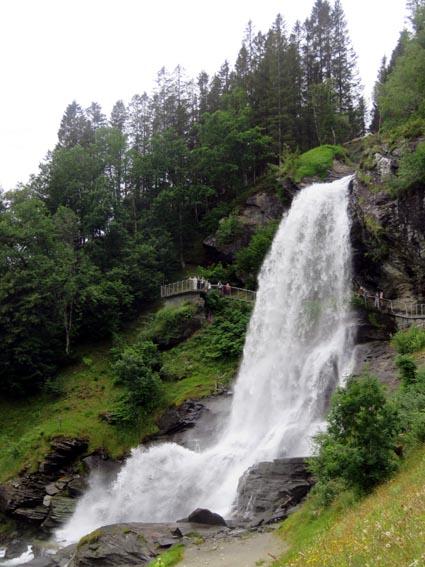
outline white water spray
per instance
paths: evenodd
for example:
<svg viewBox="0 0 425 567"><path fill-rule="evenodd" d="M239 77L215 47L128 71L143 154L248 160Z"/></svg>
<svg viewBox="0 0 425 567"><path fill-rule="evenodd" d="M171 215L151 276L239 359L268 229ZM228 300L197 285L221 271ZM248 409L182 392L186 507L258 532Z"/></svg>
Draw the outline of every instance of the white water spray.
<svg viewBox="0 0 425 567"><path fill-rule="evenodd" d="M285 456L307 456L310 452L309 440L321 424L329 395L347 371L351 353L351 328L348 314L351 277L351 263L347 201L349 177L329 184L315 184L303 190L295 199L288 215L283 219L261 272L255 308L250 323L244 350L243 360L235 388L231 415L227 427L216 445L199 453L169 442L146 450L141 447L135 449L113 484L107 488L95 483L81 500L71 521L56 533L58 541L71 542L101 525L130 521L147 522L177 521L199 507L208 508L225 516L230 514L236 495L238 480L246 469L254 463Z"/></svg>

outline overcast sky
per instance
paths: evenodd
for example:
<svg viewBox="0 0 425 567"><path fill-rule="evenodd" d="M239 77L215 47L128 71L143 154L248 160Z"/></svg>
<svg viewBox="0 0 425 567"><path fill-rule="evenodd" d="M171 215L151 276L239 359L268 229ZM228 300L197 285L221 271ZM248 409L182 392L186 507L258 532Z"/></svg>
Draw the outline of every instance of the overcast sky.
<svg viewBox="0 0 425 567"><path fill-rule="evenodd" d="M0 126L0 184L6 191L20 182L26 183L31 173L37 173L39 164L56 143L59 124L67 105L75 99L84 109L93 101L98 102L108 116L114 103L121 98L127 104L135 93L152 92L156 73L164 66L171 71L179 64L185 68L190 78L195 78L202 69L213 75L227 58L233 67L247 23L251 20L256 31L267 32L279 12L284 17L289 32L297 18L302 22L309 16L315 0L154 0L0 0L0 61L1 83ZM383 55L390 55L406 22L405 0L342 0L353 46L358 56L358 63L366 97L370 96Z"/></svg>

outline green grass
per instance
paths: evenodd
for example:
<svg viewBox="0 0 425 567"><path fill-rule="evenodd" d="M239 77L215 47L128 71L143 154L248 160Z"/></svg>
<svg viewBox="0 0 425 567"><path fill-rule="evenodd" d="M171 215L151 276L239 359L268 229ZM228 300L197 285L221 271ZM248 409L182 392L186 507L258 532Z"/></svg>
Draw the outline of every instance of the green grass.
<svg viewBox="0 0 425 567"><path fill-rule="evenodd" d="M55 388L62 392L58 397L44 392L27 399L13 402L0 399L0 444L3 448L0 460L0 481L15 474L25 466L31 470L36 468L38 462L48 450L52 439L59 436L67 436L85 438L89 441L89 449L105 448L111 456L116 457L137 443L145 435L153 429L152 421L147 420L128 430L113 427L100 417L110 410L119 389L112 382L110 372L109 344L96 347L90 350L89 364L82 361L66 368L55 377Z"/></svg>
<svg viewBox="0 0 425 567"><path fill-rule="evenodd" d="M52 393L43 392L24 400L16 401L0 400L0 483L12 477L23 469L36 470L39 462L49 450L52 439L59 436L66 436L88 439L90 451L102 448L113 458L121 456L140 443L144 437L157 431L156 417L168 407L181 404L190 397L202 397L214 392L217 385L222 385L233 377L237 368L238 360L206 359L203 353L201 336L207 328L181 345L163 353L164 367L172 379L168 378L164 384L165 396L155 415L142 418L131 427L115 426L110 424L101 417L111 411L121 388L114 384L111 371L111 342L81 347L76 358L80 360L59 372L53 381ZM152 315L145 314L137 321L132 323L118 338L118 343L129 344L136 340L145 329L152 324Z"/></svg>
<svg viewBox="0 0 425 567"><path fill-rule="evenodd" d="M296 170L294 176L295 182L300 182L305 177L315 177L324 178L328 175L328 171L332 168L333 160L337 158L346 158L346 150L340 146L324 145L312 149L302 154L295 163Z"/></svg>
<svg viewBox="0 0 425 567"><path fill-rule="evenodd" d="M382 485L368 497L360 501L356 500L350 493L341 494L331 507L324 509L319 508L314 497L309 498L305 505L283 523L279 530L281 536L290 547L289 551L274 563L274 567L303 567L310 565L321 567L394 567L423 565L425 561L425 548L423 543L425 535L425 446L414 451L407 459L399 473L390 481Z"/></svg>
<svg viewBox="0 0 425 567"><path fill-rule="evenodd" d="M186 399L193 397L202 397L214 393L215 389L228 383L234 376L237 370L238 360L232 358L228 359L217 359L207 358L204 353L201 331L184 343L169 351L163 353L163 369L174 381L166 381L165 396L167 405L180 404Z"/></svg>
<svg viewBox="0 0 425 567"><path fill-rule="evenodd" d="M162 565L165 567L171 567L177 564L183 559L184 555L184 548L185 548L183 544L177 544L159 556L162 560ZM155 567L160 564L156 558L153 562L149 563L149 567Z"/></svg>

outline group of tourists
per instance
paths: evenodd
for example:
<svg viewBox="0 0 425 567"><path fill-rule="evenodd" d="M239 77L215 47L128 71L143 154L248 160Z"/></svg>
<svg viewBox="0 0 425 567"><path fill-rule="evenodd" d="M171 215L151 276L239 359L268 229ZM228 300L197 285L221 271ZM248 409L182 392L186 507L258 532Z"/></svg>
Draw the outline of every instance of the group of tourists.
<svg viewBox="0 0 425 567"><path fill-rule="evenodd" d="M217 286L218 293L221 295L230 295L231 293L231 287L229 283L227 283L224 285L220 282L222 281L218 281Z"/></svg>
<svg viewBox="0 0 425 567"><path fill-rule="evenodd" d="M209 291L207 292L211 291L212 287L210 282L203 278L198 278L197 276L193 276L188 279L192 282L192 286L194 290Z"/></svg>
<svg viewBox="0 0 425 567"><path fill-rule="evenodd" d="M380 310L384 305L384 294L382 290L378 291L376 291L374 297L373 295L374 307ZM362 286L360 286L359 293L359 295L363 296L365 301L366 302L367 302L367 298L371 296L370 295L366 289Z"/></svg>
<svg viewBox="0 0 425 567"><path fill-rule="evenodd" d="M194 290L205 291L210 292L212 288L212 284L207 280L202 277L200 278L193 276L188 279L192 282L192 289ZM223 284L219 280L216 285L219 295L231 295L231 287L229 283Z"/></svg>

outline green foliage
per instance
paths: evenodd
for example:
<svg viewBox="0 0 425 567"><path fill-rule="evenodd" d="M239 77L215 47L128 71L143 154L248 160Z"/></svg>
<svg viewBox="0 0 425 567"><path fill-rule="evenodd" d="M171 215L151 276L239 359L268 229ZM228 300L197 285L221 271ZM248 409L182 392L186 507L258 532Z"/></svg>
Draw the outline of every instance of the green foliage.
<svg viewBox="0 0 425 567"><path fill-rule="evenodd" d="M412 355L408 354L400 354L396 357L395 362L396 366L399 368L402 382L405 386L411 384L415 382L417 378L416 373L417 366Z"/></svg>
<svg viewBox="0 0 425 567"><path fill-rule="evenodd" d="M149 329L143 334L155 343L163 347L173 346L177 342L185 335L189 325L196 312L196 307L191 303L177 307L165 307L157 311Z"/></svg>
<svg viewBox="0 0 425 567"><path fill-rule="evenodd" d="M425 142L421 142L416 148L414 152L405 152L400 161L396 179L393 183L393 187L398 193L413 188L422 187L425 183Z"/></svg>
<svg viewBox="0 0 425 567"><path fill-rule="evenodd" d="M216 263L218 264L213 264L207 267L199 267L197 271L198 276L202 277L206 280L214 284L220 281L223 283L234 279L234 265L225 266L221 263Z"/></svg>
<svg viewBox="0 0 425 567"><path fill-rule="evenodd" d="M242 352L247 328L252 307L250 304L233 300L229 300L221 299L219 308L218 308L212 322L202 337L202 341L205 357L214 359L227 358L235 358L240 356Z"/></svg>
<svg viewBox="0 0 425 567"><path fill-rule="evenodd" d="M346 151L342 146L323 145L312 149L298 156L291 154L287 157L284 163L282 172L283 176L291 176L296 182L300 182L305 177L309 178L312 177L324 178L332 167L334 159L346 159Z"/></svg>
<svg viewBox="0 0 425 567"><path fill-rule="evenodd" d="M400 126L394 129L391 133L391 138L396 141L402 138L411 139L416 139L425 134L425 118L415 117L417 118L410 118L404 123Z"/></svg>
<svg viewBox="0 0 425 567"><path fill-rule="evenodd" d="M169 550L163 553L157 558L153 562L149 563L149 567L171 567L182 561L184 556L184 552L185 546L182 544L177 544L172 546Z"/></svg>
<svg viewBox="0 0 425 567"><path fill-rule="evenodd" d="M393 402L397 408L400 421L400 427L403 435L402 437L403 445L413 445L425 442L425 367L418 368L413 381L404 381L402 387L393 395ZM409 355L399 355L403 357Z"/></svg>
<svg viewBox="0 0 425 567"><path fill-rule="evenodd" d="M392 346L396 348L397 352L401 355L410 354L422 351L425 347L425 330L414 326L405 331L397 331L392 338L391 341Z"/></svg>
<svg viewBox="0 0 425 567"><path fill-rule="evenodd" d="M242 226L240 219L235 215L231 214L226 218L221 221L217 230L216 233L217 242L221 245L229 244L234 240L241 234Z"/></svg>
<svg viewBox="0 0 425 567"><path fill-rule="evenodd" d="M160 360L153 343L141 343L125 347L112 369L117 384L124 386L125 390L119 397L114 407L113 416L113 421L123 424L133 423L142 413L150 412L159 405L162 395L162 385L158 375L152 368L159 366Z"/></svg>
<svg viewBox="0 0 425 567"><path fill-rule="evenodd" d="M397 460L394 450L400 426L395 408L387 402L383 386L373 377L366 375L358 378L354 377L349 379L345 388L339 388L334 394L328 419L329 426L326 432L319 433L314 439L316 457L309 461L310 470L317 476L320 486L335 480L341 481L346 487L350 487L360 492L368 491L388 477L397 468Z"/></svg>
<svg viewBox="0 0 425 567"><path fill-rule="evenodd" d="M251 239L248 245L236 254L235 268L237 273L241 274L242 278L249 289L256 289L257 285L257 277L266 255L269 250L279 224L277 221L258 228L256 232Z"/></svg>
<svg viewBox="0 0 425 567"><path fill-rule="evenodd" d="M219 227L221 220L226 217L231 213L232 207L231 203L224 201L219 201L215 207L206 213L202 219L201 224L202 229L204 234L209 235L217 231Z"/></svg>

